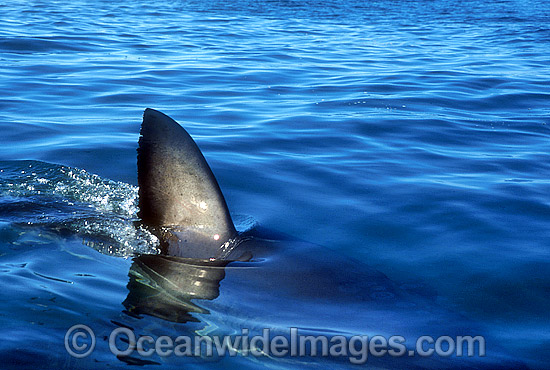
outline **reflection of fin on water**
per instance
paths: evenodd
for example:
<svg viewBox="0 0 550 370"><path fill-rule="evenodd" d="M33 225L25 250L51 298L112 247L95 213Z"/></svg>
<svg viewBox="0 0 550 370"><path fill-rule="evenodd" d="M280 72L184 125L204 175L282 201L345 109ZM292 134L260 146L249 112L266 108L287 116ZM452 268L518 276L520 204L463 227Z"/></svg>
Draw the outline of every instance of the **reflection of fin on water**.
<svg viewBox="0 0 550 370"><path fill-rule="evenodd" d="M128 284L129 294L123 303L130 315L149 314L169 321L178 322L199 321L189 313L209 313L208 311L192 303L191 299L204 299L211 300L218 297L220 282L225 276L224 267L229 262L220 260L213 261L156 255L142 255L134 259L129 274L130 280Z"/></svg>

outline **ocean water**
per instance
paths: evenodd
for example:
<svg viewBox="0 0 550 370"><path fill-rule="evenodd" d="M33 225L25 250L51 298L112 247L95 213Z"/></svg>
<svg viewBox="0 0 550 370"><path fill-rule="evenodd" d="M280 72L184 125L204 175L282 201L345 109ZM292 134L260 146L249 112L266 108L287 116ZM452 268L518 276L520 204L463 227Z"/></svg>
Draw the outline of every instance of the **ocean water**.
<svg viewBox="0 0 550 370"><path fill-rule="evenodd" d="M331 0L323 2L299 0L213 1L28 1L0 3L0 200L0 363L2 368L262 368L355 368L348 360L318 357L210 357L115 356L110 352L107 339L114 328L131 328L142 335L235 334L246 328L298 329L324 335L406 335L408 345L415 335L453 334L460 325L487 338L487 362L498 354L500 367L546 369L550 366L550 108L550 2L526 0L399 0ZM137 205L136 147L144 108L157 108L180 122L195 139L218 180L238 229L248 233L265 228L290 237L286 247L272 252L247 275L247 265L226 269L216 296L192 301L191 319L184 323L159 314L134 314L127 303L142 296L134 285L147 285L141 256L158 253L158 240L136 222ZM467 368L470 360L409 358L370 358L364 368ZM96 350L85 359L70 357L63 343L66 332L74 324L88 325L97 336ZM413 296L414 306L381 302L393 292L390 285ZM314 285L328 301L292 291L301 280ZM370 277L385 288L370 301L360 300ZM309 264L316 275L298 274L288 266ZM339 294L332 284L343 275L349 289ZM180 312L173 304L168 314Z"/></svg>

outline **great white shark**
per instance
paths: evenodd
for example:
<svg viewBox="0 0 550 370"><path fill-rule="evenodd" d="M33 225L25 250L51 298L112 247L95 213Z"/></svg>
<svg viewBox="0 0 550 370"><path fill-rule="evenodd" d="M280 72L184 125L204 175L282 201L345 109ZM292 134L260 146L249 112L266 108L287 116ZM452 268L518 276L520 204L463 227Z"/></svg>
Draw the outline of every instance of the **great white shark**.
<svg viewBox="0 0 550 370"><path fill-rule="evenodd" d="M134 258L129 274L128 295L123 303L128 314L139 317L144 314L179 323L201 320L210 311L199 304L220 297L220 283L224 279L225 306L233 318L265 317L264 324L276 326L282 322L313 330L337 331L351 334L398 335L407 337L407 348L414 348L414 340L421 336L471 336L483 334L482 326L438 305L433 298L403 288L378 271L361 262L309 243L258 228L242 233L237 232L218 182L198 146L184 128L167 115L152 109L145 109L141 127L138 152L139 218L161 242L162 255L141 255ZM526 367L507 355L507 351L487 336L487 353L485 357L423 358L406 354L400 357L376 357L369 359L368 364L377 368L440 369L520 369ZM319 327L319 317L324 318L325 328Z"/></svg>

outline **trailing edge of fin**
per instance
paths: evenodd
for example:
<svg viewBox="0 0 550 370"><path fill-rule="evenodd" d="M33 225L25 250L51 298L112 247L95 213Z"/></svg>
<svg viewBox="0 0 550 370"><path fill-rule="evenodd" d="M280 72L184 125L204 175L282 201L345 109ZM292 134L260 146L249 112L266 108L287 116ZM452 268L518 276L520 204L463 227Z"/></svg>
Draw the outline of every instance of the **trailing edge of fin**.
<svg viewBox="0 0 550 370"><path fill-rule="evenodd" d="M175 121L161 112L148 108L144 113L140 134L138 153L139 215L143 222L151 226L169 226L192 231L192 234L202 236L196 242L218 246L237 235L222 193L212 172L200 150L189 134Z"/></svg>

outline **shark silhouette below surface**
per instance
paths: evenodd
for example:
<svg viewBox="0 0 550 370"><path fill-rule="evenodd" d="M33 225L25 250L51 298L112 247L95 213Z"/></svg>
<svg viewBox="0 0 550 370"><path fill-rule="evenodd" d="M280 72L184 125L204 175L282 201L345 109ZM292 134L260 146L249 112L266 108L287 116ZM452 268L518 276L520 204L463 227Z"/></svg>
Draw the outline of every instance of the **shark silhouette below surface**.
<svg viewBox="0 0 550 370"><path fill-rule="evenodd" d="M138 152L139 218L161 241L162 255L142 255L135 257L130 271L129 294L123 303L130 315L150 315L174 322L200 321L202 315L210 312L199 303L219 298L222 290L224 298L218 306L219 310L227 309L233 317L267 317L262 323L276 327L283 323L319 332L336 331L340 333L389 336L398 335L407 338L407 347L414 347L414 340L421 336L473 336L482 334L478 325L435 304L434 299L403 289L379 272L358 261L348 258L326 248L268 232L258 228L240 234L236 231L220 188L204 157L190 135L173 119L155 110L147 109L144 114ZM491 368L523 368L523 365L511 360L506 351L487 338L487 357L418 358L413 356L372 358L369 364L386 368Z"/></svg>

